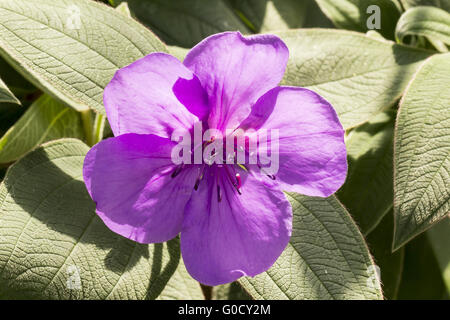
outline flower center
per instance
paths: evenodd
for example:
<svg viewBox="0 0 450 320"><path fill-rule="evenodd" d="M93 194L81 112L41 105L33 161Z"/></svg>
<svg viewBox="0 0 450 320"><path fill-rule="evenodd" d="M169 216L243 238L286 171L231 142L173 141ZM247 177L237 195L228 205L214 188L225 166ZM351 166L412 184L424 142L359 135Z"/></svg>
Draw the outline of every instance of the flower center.
<svg viewBox="0 0 450 320"><path fill-rule="evenodd" d="M217 196L218 202L222 202L222 193L221 184L226 183L230 183L235 191L240 195L242 194L242 181L241 176L237 171L237 166L246 171L250 170L247 165L240 164L238 160L238 150L244 153L246 157L249 156L249 152L242 146L239 147L235 145L232 147L231 152L227 149L226 139L220 139L220 141L213 136L211 136L208 140L196 145L198 147L192 146L190 153L192 157L197 150L203 151L207 150L206 152L202 152L202 157L203 163L200 164L198 174L193 187L196 192L205 176L206 170L213 170L209 173L213 174L217 185ZM192 163L181 163L171 172L171 177L174 178L180 174L184 167L189 165ZM256 164L259 169L259 172L273 180L276 180L275 175L271 174L265 170L258 160ZM211 146L214 142L216 146Z"/></svg>

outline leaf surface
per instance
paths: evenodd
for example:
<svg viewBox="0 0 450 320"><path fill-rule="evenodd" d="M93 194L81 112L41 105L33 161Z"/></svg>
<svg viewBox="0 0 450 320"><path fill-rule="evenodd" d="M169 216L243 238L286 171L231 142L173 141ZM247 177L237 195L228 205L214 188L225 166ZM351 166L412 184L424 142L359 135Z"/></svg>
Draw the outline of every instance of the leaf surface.
<svg viewBox="0 0 450 320"><path fill-rule="evenodd" d="M305 299L381 299L382 295L379 281L372 273L374 265L363 238L349 214L337 200L334 196L327 198L314 198L290 193L289 198L293 206L293 228L291 240L287 247L272 267L267 271L253 278L246 277L239 280L247 292L255 299L288 299L292 300Z"/></svg>
<svg viewBox="0 0 450 320"><path fill-rule="evenodd" d="M31 105L18 121L5 133L0 140L0 163L6 163L14 161L40 144L52 140L60 139L65 137L83 139L84 135L79 113L59 102L47 95L43 95Z"/></svg>
<svg viewBox="0 0 450 320"><path fill-rule="evenodd" d="M338 198L348 210L364 235L373 230L387 212L392 208L393 196L393 144L395 113L393 110L388 110L377 115L368 122L353 130L350 134L346 141L349 168L346 181L342 188L337 193Z"/></svg>
<svg viewBox="0 0 450 320"><path fill-rule="evenodd" d="M1 0L0 5L0 54L22 74L42 90L50 94L78 111L93 109L98 112L104 113L102 98L104 88L113 76L116 70L129 64L149 53L157 51L166 51L165 47L154 34L132 19L102 4L88 0L61 0L56 2L52 0L43 0L39 1L29 0L18 1L12 0Z"/></svg>
<svg viewBox="0 0 450 320"><path fill-rule="evenodd" d="M450 115L449 111L450 91L450 54L439 54L428 59L422 66L411 83L401 102L397 120L394 154L394 200L395 230L393 248L398 248L449 214L450 210L450 139Z"/></svg>
<svg viewBox="0 0 450 320"><path fill-rule="evenodd" d="M153 299L183 299L198 298L202 297L200 285L188 276L180 259L179 239L175 239L163 244L145 245L134 242L118 235L109 230L95 213L95 205L88 194L82 178L82 168L85 155L89 148L79 140L71 139L63 139L50 142L23 157L9 169L4 181L0 185L0 297L11 299Z"/></svg>
<svg viewBox="0 0 450 320"><path fill-rule="evenodd" d="M394 104L401 96L421 61L429 56L429 52L395 44L389 41L382 41L358 33L340 30L320 29L301 29L277 33L286 43L290 51L290 57L283 82L284 85L299 86L311 89L320 94L333 105L345 129L354 127L370 119L376 114Z"/></svg>
<svg viewBox="0 0 450 320"><path fill-rule="evenodd" d="M397 24L396 31L396 37L397 41L402 42L406 36L424 36L432 40L436 40L441 41L450 46L450 13L440 8L424 6L418 6L420 7L415 7L408 10L402 15Z"/></svg>

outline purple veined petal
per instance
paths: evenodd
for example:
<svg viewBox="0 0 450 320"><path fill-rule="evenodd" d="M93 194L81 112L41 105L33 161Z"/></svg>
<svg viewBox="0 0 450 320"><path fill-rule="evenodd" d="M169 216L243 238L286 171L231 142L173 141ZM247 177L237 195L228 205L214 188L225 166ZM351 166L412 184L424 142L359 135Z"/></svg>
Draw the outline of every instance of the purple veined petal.
<svg viewBox="0 0 450 320"><path fill-rule="evenodd" d="M183 218L184 208L191 195L197 174L193 166L180 171L176 177L172 177L175 168L171 159L171 151L174 143L168 139L152 135L126 134L117 137L104 140L93 147L88 153L84 162L83 175L88 192L97 205L96 212L108 227L113 231L127 238L142 243L164 242L173 238L180 232Z"/></svg>
<svg viewBox="0 0 450 320"><path fill-rule="evenodd" d="M292 208L285 196L279 189L276 183L263 177L257 177L240 170L242 177L241 196L228 180L223 168L211 167L205 175L205 180L200 183L199 188L193 195L187 205L181 233L181 251L187 270L195 279L204 284L212 286L231 282L242 276L254 276L270 268L288 244L292 229ZM218 201L219 193L217 185L220 185L220 193L222 200Z"/></svg>
<svg viewBox="0 0 450 320"><path fill-rule="evenodd" d="M241 125L244 130L251 128L259 132L263 129L267 130L270 141L270 129L278 129L279 139L279 168L275 176L283 190L313 196L327 197L337 191L345 181L347 173L347 166L346 149L344 141L344 130L333 107L318 94L307 89L294 87L277 87L263 95L254 106L250 115ZM268 152L262 149L257 152ZM270 142L266 146L270 149Z"/></svg>
<svg viewBox="0 0 450 320"><path fill-rule="evenodd" d="M208 95L211 110L209 118L209 127L218 129L223 131L236 128L242 120L248 116L251 107L261 95L279 84L284 74L289 54L288 49L281 39L273 35L257 35L245 37L238 32L225 32L208 37L189 51L183 63L197 75Z"/></svg>
<svg viewBox="0 0 450 320"><path fill-rule="evenodd" d="M164 53L152 53L117 71L112 79L105 89L103 99L107 116L113 132L115 136L127 133L154 134L163 137L170 137L174 129L184 129L188 130L192 128L193 123L203 118L208 114L207 97L197 77L176 58Z"/></svg>

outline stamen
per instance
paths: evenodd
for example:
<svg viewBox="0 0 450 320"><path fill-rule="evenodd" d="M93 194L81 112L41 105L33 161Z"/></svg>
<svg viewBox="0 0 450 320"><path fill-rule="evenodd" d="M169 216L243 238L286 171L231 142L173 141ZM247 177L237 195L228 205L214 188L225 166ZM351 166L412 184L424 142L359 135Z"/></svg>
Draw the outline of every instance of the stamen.
<svg viewBox="0 0 450 320"><path fill-rule="evenodd" d="M180 165L176 168L175 169L172 173L171 176L171 178L175 178L181 171L183 168L183 164Z"/></svg>
<svg viewBox="0 0 450 320"><path fill-rule="evenodd" d="M242 185L241 182L241 178L239 173L237 173L236 176L237 184L237 188L240 189Z"/></svg>
<svg viewBox="0 0 450 320"><path fill-rule="evenodd" d="M194 190L197 191L199 186L199 184L203 178L204 177L205 165L203 165L201 169L200 173L196 180L194 187Z"/></svg>
<svg viewBox="0 0 450 320"><path fill-rule="evenodd" d="M260 164L258 163L257 165L261 172L265 173L267 177L268 177L272 180L276 180L276 176L271 174L268 174Z"/></svg>
<svg viewBox="0 0 450 320"><path fill-rule="evenodd" d="M225 170L226 173L229 180L240 196L242 194L240 190L241 184L241 182L239 174L235 175L235 177L233 177L230 173L228 169L229 166L224 166Z"/></svg>
<svg viewBox="0 0 450 320"><path fill-rule="evenodd" d="M222 200L222 195L221 190L219 185L217 185L217 194L218 202L221 202Z"/></svg>
<svg viewBox="0 0 450 320"><path fill-rule="evenodd" d="M250 170L245 166L241 164L237 164L240 168L247 172Z"/></svg>

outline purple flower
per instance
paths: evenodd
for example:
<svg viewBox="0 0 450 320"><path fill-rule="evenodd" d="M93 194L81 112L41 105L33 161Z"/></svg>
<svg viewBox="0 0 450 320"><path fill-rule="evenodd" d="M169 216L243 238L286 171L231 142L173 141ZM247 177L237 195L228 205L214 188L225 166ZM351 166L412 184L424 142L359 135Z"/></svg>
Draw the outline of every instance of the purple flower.
<svg viewBox="0 0 450 320"><path fill-rule="evenodd" d="M209 37L190 50L183 63L166 53L153 53L119 70L104 91L104 103L108 119L115 137L100 142L89 151L84 162L84 180L88 190L97 207L96 212L111 230L125 237L141 243L165 242L180 234L182 256L189 273L202 284L217 285L233 281L242 276L254 276L270 268L285 248L290 238L292 226L292 209L282 190L313 196L327 197L336 191L344 182L347 170L344 131L332 106L316 93L303 88L278 86L283 76L289 55L287 47L278 37L271 35L243 36L237 32L226 32ZM206 128L217 129L225 134L226 129L252 129L256 131L279 129L279 169L275 175L264 174L259 165L240 166L235 164L175 164L171 157L172 149L178 144L170 138L176 129L192 132L194 124L199 122Z"/></svg>

